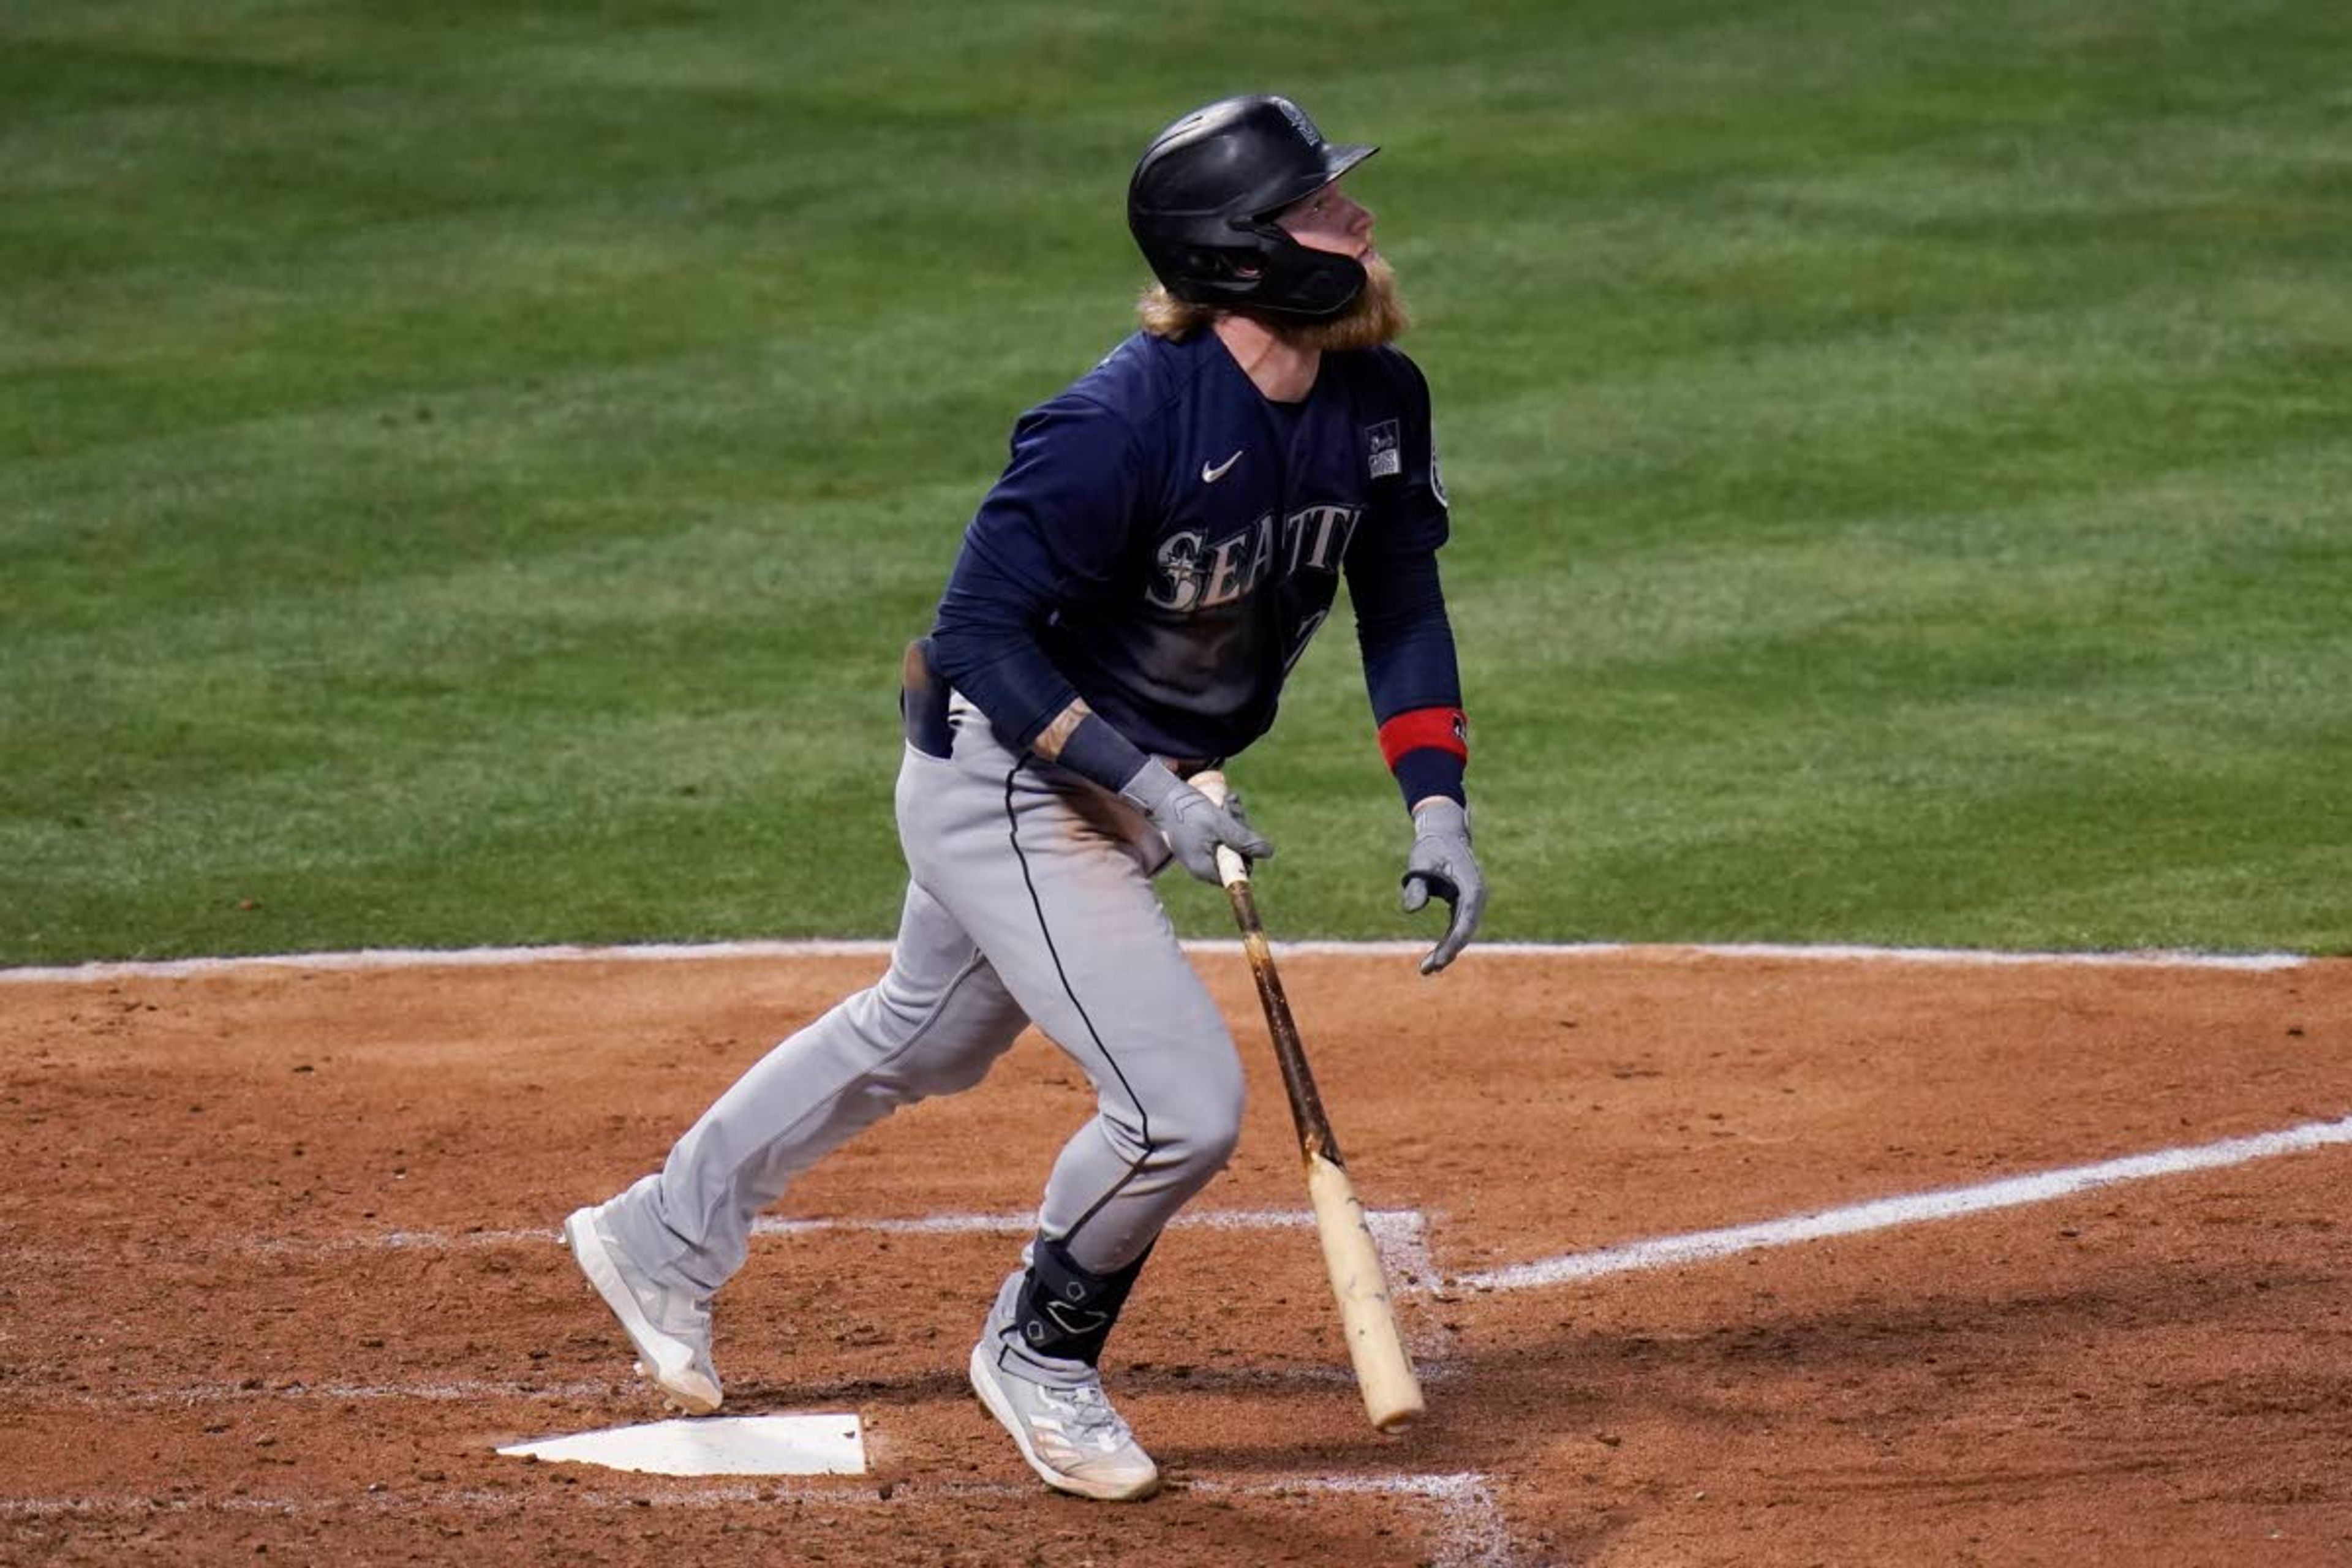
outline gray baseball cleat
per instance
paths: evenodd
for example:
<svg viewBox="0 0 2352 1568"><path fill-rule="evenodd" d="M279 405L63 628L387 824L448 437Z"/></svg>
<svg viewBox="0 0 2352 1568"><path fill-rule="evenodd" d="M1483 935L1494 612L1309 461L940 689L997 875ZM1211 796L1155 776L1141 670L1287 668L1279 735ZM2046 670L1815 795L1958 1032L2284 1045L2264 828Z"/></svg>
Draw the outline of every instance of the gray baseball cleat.
<svg viewBox="0 0 2352 1568"><path fill-rule="evenodd" d="M1013 1327L1010 1302L1016 1292L1009 1281L971 1353L969 1377L979 1398L1013 1437L1027 1463L1053 1489L1103 1501L1141 1500L1158 1491L1161 1477L1154 1461L1136 1442L1128 1425L1109 1405L1095 1368L1081 1362L1040 1357L1021 1345Z"/></svg>
<svg viewBox="0 0 2352 1568"><path fill-rule="evenodd" d="M563 1237L577 1264L625 1330L640 1356L636 1370L660 1390L668 1401L690 1415L709 1415L720 1407L722 1393L710 1352L709 1299L653 1281L629 1259L600 1221L597 1206L576 1209L563 1223Z"/></svg>

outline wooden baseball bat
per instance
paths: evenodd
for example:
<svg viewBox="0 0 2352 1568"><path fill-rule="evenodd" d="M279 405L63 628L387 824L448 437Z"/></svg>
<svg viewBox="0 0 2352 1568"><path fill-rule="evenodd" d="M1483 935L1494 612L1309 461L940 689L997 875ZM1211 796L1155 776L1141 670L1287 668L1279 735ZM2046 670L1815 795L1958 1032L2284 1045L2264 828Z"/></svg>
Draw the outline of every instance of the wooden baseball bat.
<svg viewBox="0 0 2352 1568"><path fill-rule="evenodd" d="M1322 1104L1254 899L1248 863L1235 850L1221 846L1216 853L1222 880L1235 914L1279 1064L1305 1164L1308 1191L1330 1282L1338 1302L1349 1355L1370 1421L1381 1432L1399 1431L1425 1414L1423 1395L1399 1332L1384 1269ZM1196 775L1191 783L1221 805L1230 793L1226 780L1214 771Z"/></svg>

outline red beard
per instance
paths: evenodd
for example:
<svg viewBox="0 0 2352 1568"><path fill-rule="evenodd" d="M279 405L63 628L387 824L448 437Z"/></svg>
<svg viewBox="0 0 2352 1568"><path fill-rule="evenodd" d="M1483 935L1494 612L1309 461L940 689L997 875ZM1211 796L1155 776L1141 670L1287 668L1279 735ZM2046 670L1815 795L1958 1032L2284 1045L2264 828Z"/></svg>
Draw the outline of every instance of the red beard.
<svg viewBox="0 0 2352 1568"><path fill-rule="evenodd" d="M1277 318L1266 321L1281 339L1295 347L1320 352L1337 352L1374 347L1394 341L1409 328L1412 318L1400 292L1393 268L1385 258L1376 253L1365 259L1366 285L1342 313L1328 320L1306 321Z"/></svg>

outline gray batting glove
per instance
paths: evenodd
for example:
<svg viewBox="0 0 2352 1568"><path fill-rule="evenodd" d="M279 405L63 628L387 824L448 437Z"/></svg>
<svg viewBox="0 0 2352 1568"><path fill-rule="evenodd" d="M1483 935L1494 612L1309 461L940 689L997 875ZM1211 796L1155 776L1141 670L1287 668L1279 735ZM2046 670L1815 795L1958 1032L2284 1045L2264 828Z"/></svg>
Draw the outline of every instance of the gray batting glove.
<svg viewBox="0 0 2352 1568"><path fill-rule="evenodd" d="M1412 814L1416 833L1402 881L1402 908L1409 914L1423 909L1433 893L1451 906L1451 921L1443 937L1419 965L1422 974L1433 974L1447 966L1471 940L1480 921L1486 898L1485 882L1471 846L1468 815L1463 805L1442 798L1424 803Z"/></svg>
<svg viewBox="0 0 2352 1568"><path fill-rule="evenodd" d="M1222 843L1252 861L1272 858L1275 849L1241 815L1237 799L1221 806L1157 762L1149 762L1122 787L1121 795L1140 808L1165 837L1174 856L1192 875L1213 886L1223 886L1216 861L1216 849Z"/></svg>

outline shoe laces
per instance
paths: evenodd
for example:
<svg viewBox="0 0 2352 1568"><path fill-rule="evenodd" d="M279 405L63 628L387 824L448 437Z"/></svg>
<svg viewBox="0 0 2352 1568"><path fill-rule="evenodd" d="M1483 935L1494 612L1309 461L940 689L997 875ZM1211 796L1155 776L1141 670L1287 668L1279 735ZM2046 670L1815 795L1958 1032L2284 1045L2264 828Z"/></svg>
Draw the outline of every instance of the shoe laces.
<svg viewBox="0 0 2352 1568"><path fill-rule="evenodd" d="M1130 1428L1111 1406L1098 1384L1084 1384L1062 1389L1049 1389L1043 1392L1045 1402L1066 1416L1066 1433L1076 1441L1093 1444L1104 1452L1112 1452L1131 1441Z"/></svg>

